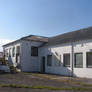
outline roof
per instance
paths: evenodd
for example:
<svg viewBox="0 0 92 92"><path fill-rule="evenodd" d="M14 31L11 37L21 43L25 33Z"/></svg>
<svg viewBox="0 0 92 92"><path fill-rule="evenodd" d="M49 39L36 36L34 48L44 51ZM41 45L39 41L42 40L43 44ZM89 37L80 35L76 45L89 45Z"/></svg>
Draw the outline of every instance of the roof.
<svg viewBox="0 0 92 92"><path fill-rule="evenodd" d="M18 42L22 40L33 41L44 42L48 42L48 37L41 36L33 35L28 35L30 36L23 37L19 39L14 41L7 44L3 45L3 47L9 45L10 45L14 43Z"/></svg>
<svg viewBox="0 0 92 92"><path fill-rule="evenodd" d="M47 42L48 42L48 37L40 36L34 35L30 35L22 38L23 40L34 41Z"/></svg>
<svg viewBox="0 0 92 92"><path fill-rule="evenodd" d="M56 36L52 37L50 37L48 41L48 45L53 45L60 44L64 43L77 41L81 40L92 39L92 27L88 27L88 28L81 29L79 30L66 33Z"/></svg>
<svg viewBox="0 0 92 92"><path fill-rule="evenodd" d="M73 42L81 40L92 39L92 27L88 27L88 28L81 29L79 30L66 33L56 36L50 37L49 38L47 37L42 36L32 35L27 36L15 41L5 45L4 46L14 43L21 40L35 41L37 41L47 43L46 45L49 45L47 46L51 45L55 45L64 43ZM43 46L46 44L41 45Z"/></svg>

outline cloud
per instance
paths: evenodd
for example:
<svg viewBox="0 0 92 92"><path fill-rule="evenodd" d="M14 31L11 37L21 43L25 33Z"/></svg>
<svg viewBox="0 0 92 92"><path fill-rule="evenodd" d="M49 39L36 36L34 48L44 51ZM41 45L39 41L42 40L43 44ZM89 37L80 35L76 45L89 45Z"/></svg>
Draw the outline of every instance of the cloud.
<svg viewBox="0 0 92 92"><path fill-rule="evenodd" d="M3 47L3 45L13 41L13 40L4 39L0 39L0 51L3 51L2 45Z"/></svg>

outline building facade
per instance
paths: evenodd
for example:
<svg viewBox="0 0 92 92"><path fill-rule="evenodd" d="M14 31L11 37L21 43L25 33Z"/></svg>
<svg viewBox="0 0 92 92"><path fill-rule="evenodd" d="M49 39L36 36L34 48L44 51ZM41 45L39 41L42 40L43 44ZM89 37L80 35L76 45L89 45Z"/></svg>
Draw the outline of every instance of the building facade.
<svg viewBox="0 0 92 92"><path fill-rule="evenodd" d="M87 28L76 31L71 32L59 35L60 36L49 37L51 38L45 37L32 35L25 37L22 38L18 40L11 43L7 44L3 46L6 59L8 59L8 56L11 56L11 58L15 67L16 67L22 71L27 72L39 72L48 73L64 75L68 76L72 76L83 77L92 78L92 27L88 28Z"/></svg>

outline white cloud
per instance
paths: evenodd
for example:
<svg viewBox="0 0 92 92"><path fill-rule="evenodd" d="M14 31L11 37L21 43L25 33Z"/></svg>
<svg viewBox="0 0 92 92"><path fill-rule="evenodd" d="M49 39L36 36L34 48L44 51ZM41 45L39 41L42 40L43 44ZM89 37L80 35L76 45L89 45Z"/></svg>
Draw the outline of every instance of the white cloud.
<svg viewBox="0 0 92 92"><path fill-rule="evenodd" d="M3 45L13 41L13 40L4 39L0 39L0 51L3 51L2 45L3 47Z"/></svg>

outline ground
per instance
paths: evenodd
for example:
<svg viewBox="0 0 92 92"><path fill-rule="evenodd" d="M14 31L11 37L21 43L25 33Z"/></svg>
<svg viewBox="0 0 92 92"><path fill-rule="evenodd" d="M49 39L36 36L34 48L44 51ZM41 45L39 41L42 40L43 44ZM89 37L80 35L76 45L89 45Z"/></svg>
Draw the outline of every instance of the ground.
<svg viewBox="0 0 92 92"><path fill-rule="evenodd" d="M16 74L0 74L0 92L18 92L16 91L21 92L92 92L92 79L80 78L66 77L58 75L45 74L35 73L18 73Z"/></svg>

